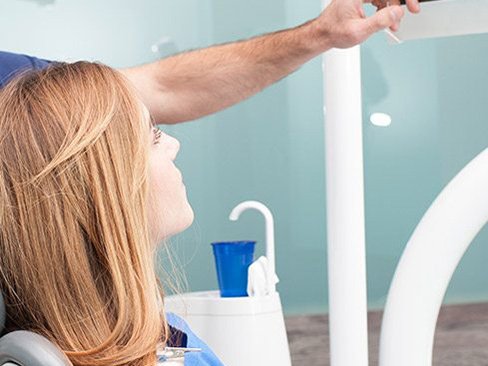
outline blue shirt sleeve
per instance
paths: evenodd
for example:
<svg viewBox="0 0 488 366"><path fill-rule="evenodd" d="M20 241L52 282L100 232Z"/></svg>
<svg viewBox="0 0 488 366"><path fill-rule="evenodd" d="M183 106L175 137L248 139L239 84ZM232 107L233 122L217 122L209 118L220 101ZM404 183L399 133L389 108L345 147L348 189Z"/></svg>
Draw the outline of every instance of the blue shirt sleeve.
<svg viewBox="0 0 488 366"><path fill-rule="evenodd" d="M190 352L185 355L185 366L224 366L218 358L206 344L193 333L186 322L181 318L172 313L167 313L166 315L169 325L178 329L185 333L187 337L187 348L201 348L203 352Z"/></svg>
<svg viewBox="0 0 488 366"><path fill-rule="evenodd" d="M17 74L23 71L31 69L41 69L47 67L51 62L46 60L30 56L0 51L0 88L2 87Z"/></svg>

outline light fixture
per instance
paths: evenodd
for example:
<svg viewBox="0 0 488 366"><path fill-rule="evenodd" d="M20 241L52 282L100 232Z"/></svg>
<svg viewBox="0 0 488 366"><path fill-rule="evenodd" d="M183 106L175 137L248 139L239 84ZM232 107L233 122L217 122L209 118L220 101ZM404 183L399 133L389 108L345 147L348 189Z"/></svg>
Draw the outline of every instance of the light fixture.
<svg viewBox="0 0 488 366"><path fill-rule="evenodd" d="M381 113L377 112L370 115L370 120L373 125L381 127L386 127L390 125L392 121L392 119L390 115L385 113Z"/></svg>

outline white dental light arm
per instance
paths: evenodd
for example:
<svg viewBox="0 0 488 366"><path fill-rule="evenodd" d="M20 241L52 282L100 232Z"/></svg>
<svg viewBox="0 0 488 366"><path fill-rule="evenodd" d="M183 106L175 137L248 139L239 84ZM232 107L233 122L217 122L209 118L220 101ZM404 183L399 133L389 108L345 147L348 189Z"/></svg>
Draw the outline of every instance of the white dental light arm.
<svg viewBox="0 0 488 366"><path fill-rule="evenodd" d="M262 213L265 219L266 229L266 255L269 264L268 271L268 276L267 289L269 294L276 293L276 286L273 280L276 276L275 271L275 253L274 230L274 219L269 209L263 204L257 201L245 201L236 206L232 211L229 217L230 221L237 221L244 210L254 209Z"/></svg>
<svg viewBox="0 0 488 366"><path fill-rule="evenodd" d="M383 320L380 347L380 366L431 366L435 328L442 301L451 278L463 255L477 234L488 221L488 149L486 149L467 165L445 188L427 211L414 232L405 250L395 274L388 297Z"/></svg>

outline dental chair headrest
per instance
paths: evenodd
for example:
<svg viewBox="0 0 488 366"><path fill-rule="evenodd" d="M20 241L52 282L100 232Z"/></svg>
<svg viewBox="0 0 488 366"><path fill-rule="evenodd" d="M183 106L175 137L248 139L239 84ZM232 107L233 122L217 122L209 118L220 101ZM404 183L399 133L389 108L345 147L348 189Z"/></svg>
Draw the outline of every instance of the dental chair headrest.
<svg viewBox="0 0 488 366"><path fill-rule="evenodd" d="M73 366L64 353L59 350L56 346L40 335L26 331L14 331L0 338L0 365L14 363L15 365L30 366Z"/></svg>
<svg viewBox="0 0 488 366"><path fill-rule="evenodd" d="M31 332L19 330L21 331L14 331L0 337L0 365L9 364L28 366L72 366L72 364L63 352L59 350L56 346L40 335ZM0 336L2 332L5 324L6 313L3 296L0 291Z"/></svg>
<svg viewBox="0 0 488 366"><path fill-rule="evenodd" d="M0 291L0 334L1 336L5 323L5 316L6 318L5 306L2 293Z"/></svg>

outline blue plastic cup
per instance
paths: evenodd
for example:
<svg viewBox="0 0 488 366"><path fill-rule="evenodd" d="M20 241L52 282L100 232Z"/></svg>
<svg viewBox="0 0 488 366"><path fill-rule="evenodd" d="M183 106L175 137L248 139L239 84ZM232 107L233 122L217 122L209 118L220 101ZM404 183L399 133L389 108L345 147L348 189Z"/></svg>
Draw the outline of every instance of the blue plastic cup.
<svg viewBox="0 0 488 366"><path fill-rule="evenodd" d="M212 243L213 251L215 259L217 276L220 290L221 297L240 297L247 296L248 269L253 260L256 241L237 241L235 242L220 242Z"/></svg>

